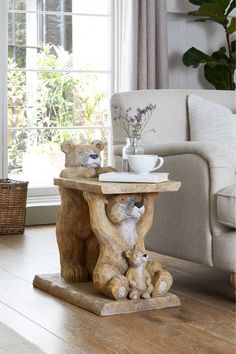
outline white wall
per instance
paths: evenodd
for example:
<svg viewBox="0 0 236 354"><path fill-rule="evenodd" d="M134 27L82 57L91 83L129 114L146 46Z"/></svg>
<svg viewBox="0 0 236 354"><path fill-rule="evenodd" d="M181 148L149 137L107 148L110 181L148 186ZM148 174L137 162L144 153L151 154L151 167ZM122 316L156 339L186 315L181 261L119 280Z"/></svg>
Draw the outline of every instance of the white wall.
<svg viewBox="0 0 236 354"><path fill-rule="evenodd" d="M189 68L183 65L182 58L184 52L193 46L205 52L210 54L216 50L225 43L224 31L222 30L221 26L211 22L197 22L191 17L187 15L187 12L199 8L190 4L188 0L167 0L168 20L168 39L169 61L169 88L191 88L196 89L205 88L205 89L214 87L205 80L203 73L203 66L200 70L198 69Z"/></svg>

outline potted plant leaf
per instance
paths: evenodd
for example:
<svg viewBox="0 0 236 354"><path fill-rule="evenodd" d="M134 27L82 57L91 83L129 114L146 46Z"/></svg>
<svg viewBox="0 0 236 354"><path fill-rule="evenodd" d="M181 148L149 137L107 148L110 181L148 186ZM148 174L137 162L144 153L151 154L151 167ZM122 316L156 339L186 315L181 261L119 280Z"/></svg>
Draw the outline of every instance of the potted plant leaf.
<svg viewBox="0 0 236 354"><path fill-rule="evenodd" d="M225 45L214 52L210 55L205 53L194 47L191 48L184 53L182 61L186 66L190 66L196 68L203 64L204 66L204 74L207 81L219 90L235 90L235 84L234 75L236 67L236 40L232 39L232 35L236 30L236 17L229 16L236 6L236 0L188 0L193 4L199 6L198 10L190 12L187 15L198 17L197 21L212 21L220 25L225 33L226 40Z"/></svg>

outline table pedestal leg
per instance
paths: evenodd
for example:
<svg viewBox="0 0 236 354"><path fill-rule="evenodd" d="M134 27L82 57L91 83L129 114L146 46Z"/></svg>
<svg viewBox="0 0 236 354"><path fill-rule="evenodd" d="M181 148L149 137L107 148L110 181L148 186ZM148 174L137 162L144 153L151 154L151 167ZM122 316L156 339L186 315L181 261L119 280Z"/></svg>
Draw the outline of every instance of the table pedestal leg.
<svg viewBox="0 0 236 354"><path fill-rule="evenodd" d="M116 299L126 298L130 290L136 290L141 293L147 293L151 282L154 288L150 297L164 296L168 291L172 284L172 277L170 273L162 268L161 264L157 261L149 261L146 268L144 265L145 259L140 257L146 254L145 245L145 238L147 233L152 225L155 199L158 194L152 193L147 193L143 195L118 195L107 199L103 195L84 192L84 196L88 203L90 212L90 223L99 244L100 250L98 261L93 274L94 285L97 291L111 298ZM129 260L124 254L129 250ZM129 280L126 274L129 269ZM134 260L135 256L137 260Z"/></svg>
<svg viewBox="0 0 236 354"><path fill-rule="evenodd" d="M82 282L68 283L58 274L35 275L33 285L51 294L94 313L101 316L149 310L179 306L180 302L179 298L175 295L167 292L172 283L172 276L156 261L149 261L145 270L151 279L152 294L150 299L130 300L124 300L129 294L131 285L130 280L127 276L129 267L127 256L127 252L135 252L135 246L145 254L145 237L152 224L155 198L157 194L151 193L140 195L126 195L106 196L89 192L84 192L84 197L89 205L90 222L90 226L94 234L99 245L99 257L93 273L93 282ZM93 256L87 252L87 257Z"/></svg>

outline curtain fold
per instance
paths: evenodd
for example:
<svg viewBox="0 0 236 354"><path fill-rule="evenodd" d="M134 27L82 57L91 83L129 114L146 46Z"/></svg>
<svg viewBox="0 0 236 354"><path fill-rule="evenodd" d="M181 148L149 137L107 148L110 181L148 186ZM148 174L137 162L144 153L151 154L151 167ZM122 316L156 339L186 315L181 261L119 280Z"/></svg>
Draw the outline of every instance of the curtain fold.
<svg viewBox="0 0 236 354"><path fill-rule="evenodd" d="M121 58L121 90L126 91L140 89L168 88L168 62L167 39L166 3L166 0L123 0L122 5L122 35Z"/></svg>

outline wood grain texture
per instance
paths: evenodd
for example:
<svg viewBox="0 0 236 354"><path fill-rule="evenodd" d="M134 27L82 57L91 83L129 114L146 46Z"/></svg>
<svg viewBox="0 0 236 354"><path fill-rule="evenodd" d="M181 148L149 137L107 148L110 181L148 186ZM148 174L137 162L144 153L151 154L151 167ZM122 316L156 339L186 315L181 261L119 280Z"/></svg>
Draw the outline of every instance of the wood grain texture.
<svg viewBox="0 0 236 354"><path fill-rule="evenodd" d="M44 274L42 275L36 275L34 279L34 286L45 291L70 303L83 308L100 316L108 316L120 314L144 311L180 306L180 300L175 294L168 293L164 296L150 299L129 301L130 300L121 300L117 301L109 299L97 293L94 288L92 282L88 282L68 284L60 277L60 274Z"/></svg>
<svg viewBox="0 0 236 354"><path fill-rule="evenodd" d="M89 218L89 212L87 204L84 199L82 191L66 188L60 185L61 204L57 218L56 233L60 256L61 271L61 275L66 282L83 282L92 279L93 271L96 264L99 252L99 248L97 240L91 228ZM96 140L91 144L79 144L72 141L64 141L61 145L61 149L65 154L65 168L61 171L60 176L71 180L81 177L85 178L98 176L101 173L109 172L115 170L109 166L100 168L101 162L100 152L104 149L104 144L101 140Z"/></svg>
<svg viewBox="0 0 236 354"><path fill-rule="evenodd" d="M97 178L80 178L73 180L62 178L54 178L54 185L60 186L73 189L101 194L116 194L139 193L152 193L163 192L178 191L182 183L175 181L171 181L159 183L153 184L155 183L117 183L103 182L99 182Z"/></svg>
<svg viewBox="0 0 236 354"><path fill-rule="evenodd" d="M55 236L55 226L45 226L43 227L26 227L24 235L9 235L0 237L0 313L1 320L47 353L58 354L76 353L103 354L111 353L120 354L160 354L164 353L179 354L199 353L204 354L235 354L235 313L234 290L230 285L228 272L164 256L149 254L155 259L162 263L173 275L174 279L172 290L181 297L181 307L113 316L109 317L99 317L32 287L33 275L42 272L58 272L59 268L57 243Z"/></svg>
<svg viewBox="0 0 236 354"><path fill-rule="evenodd" d="M94 285L97 291L113 299L126 299L131 288L126 273L128 269L128 263L124 253L131 250L137 245L146 254L144 239L152 223L153 215L155 193L147 193L143 196L139 194L129 194L115 195L107 199L103 195L91 192L84 192L84 197L89 205L90 215L90 224L98 240L100 251L97 263L94 270L93 277ZM150 272L154 289L152 293L152 297L163 296L167 293L172 284L172 278L169 272L163 270L158 261L153 261L147 268Z"/></svg>
<svg viewBox="0 0 236 354"><path fill-rule="evenodd" d="M10 307L0 302L0 306L1 320L3 322L11 328L22 336L27 340L33 343L46 353L55 354L86 354L83 351L71 344L65 341L49 331L36 323L30 319L19 313Z"/></svg>
<svg viewBox="0 0 236 354"><path fill-rule="evenodd" d="M100 321L99 317L64 301L56 298L37 289L33 289L31 284L4 271L0 271L1 282L0 295L0 302L5 303L7 302L9 307L14 308L16 312L28 318L56 336L62 339L67 343L73 343L74 346L85 353L132 353L133 348L137 347L137 354L145 353L148 345L149 353L165 353L165 349L139 338L138 333L135 337L131 338L128 332L127 328L116 327L114 322L104 321ZM15 290L17 288L17 296Z"/></svg>
<svg viewBox="0 0 236 354"><path fill-rule="evenodd" d="M123 252L133 249L136 244L145 251L144 239L152 224L154 208L154 199L158 194L151 184L104 183L94 179L83 178L75 180L59 178L54 181L60 181L61 206L58 214L56 230L61 266L61 275L66 282L81 282L93 279L95 287L101 293L115 299L127 298L130 288L128 280L125 275L128 265ZM163 272L158 262L152 262L152 281L154 289L151 297L166 295L172 284L172 277L167 271ZM164 191L177 190L181 184L177 182L166 182L154 185L158 191L160 187ZM126 210L123 216L118 214L123 211L124 204L121 199L124 199L128 209L133 202L131 215L127 216L130 212ZM138 224L141 209L135 207L138 197L145 213ZM117 194L117 190L125 191L130 194ZM109 192L108 200L101 194ZM112 213L109 208L111 204L116 213ZM130 193L131 189L136 191L135 195ZM115 196L111 197L112 191L116 191ZM99 187L100 193L94 191ZM85 185L88 191L84 191Z"/></svg>
<svg viewBox="0 0 236 354"><path fill-rule="evenodd" d="M92 278L93 271L97 261L99 252L99 248L97 240L90 226L89 212L88 206L83 196L83 192L62 187L60 187L61 205L58 214L56 228L56 233L60 256L61 270L61 275L65 281L70 282L78 281L79 282L87 281Z"/></svg>
<svg viewBox="0 0 236 354"><path fill-rule="evenodd" d="M212 267L209 267L190 262L177 259L163 255L158 254L154 252L148 252L150 259L156 259L167 269L171 272L175 281L173 287L178 294L182 294L196 298L200 301L206 302L216 307L219 307L234 314L235 312L235 296L234 289L230 286L229 279L229 272Z"/></svg>

